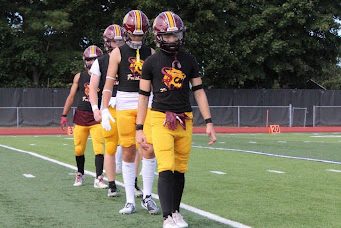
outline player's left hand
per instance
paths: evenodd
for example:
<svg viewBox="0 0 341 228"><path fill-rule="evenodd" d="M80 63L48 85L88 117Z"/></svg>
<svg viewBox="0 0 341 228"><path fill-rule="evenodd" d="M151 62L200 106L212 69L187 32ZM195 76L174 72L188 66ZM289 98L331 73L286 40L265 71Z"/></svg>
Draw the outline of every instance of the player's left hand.
<svg viewBox="0 0 341 228"><path fill-rule="evenodd" d="M110 131L111 130L110 119L113 122L115 122L114 118L111 115L108 109L109 108L104 108L106 109L102 109L101 112L102 120L101 124L103 128L107 131Z"/></svg>
<svg viewBox="0 0 341 228"><path fill-rule="evenodd" d="M67 125L68 124L68 120L67 117L63 117L63 115L60 120L60 125L62 130L64 131L66 129L64 129Z"/></svg>
<svg viewBox="0 0 341 228"><path fill-rule="evenodd" d="M216 138L216 134L212 123L208 123L206 126L206 134L208 135L209 139L209 140L208 144L211 145L215 143L217 139Z"/></svg>

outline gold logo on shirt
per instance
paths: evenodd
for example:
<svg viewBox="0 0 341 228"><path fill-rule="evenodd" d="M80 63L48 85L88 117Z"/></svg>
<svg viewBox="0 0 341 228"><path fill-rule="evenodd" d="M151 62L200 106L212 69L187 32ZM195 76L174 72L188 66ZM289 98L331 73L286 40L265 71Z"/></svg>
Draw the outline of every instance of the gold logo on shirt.
<svg viewBox="0 0 341 228"><path fill-rule="evenodd" d="M170 67L163 67L161 71L163 75L164 75L162 80L169 90L174 90L181 89L183 84L183 82L186 77L186 75L180 70ZM162 91L160 90L160 92L164 92Z"/></svg>
<svg viewBox="0 0 341 228"><path fill-rule="evenodd" d="M129 67L131 74L128 74L127 80L140 80L142 72L142 68L144 61L142 60L136 61L138 60L134 57L130 57L128 60L130 64Z"/></svg>

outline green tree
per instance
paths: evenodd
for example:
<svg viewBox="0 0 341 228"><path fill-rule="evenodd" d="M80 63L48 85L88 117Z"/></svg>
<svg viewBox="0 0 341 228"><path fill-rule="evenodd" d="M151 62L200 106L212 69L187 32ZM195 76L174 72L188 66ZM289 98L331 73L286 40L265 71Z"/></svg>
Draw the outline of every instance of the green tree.
<svg viewBox="0 0 341 228"><path fill-rule="evenodd" d="M65 86L76 72L82 69L81 53L86 47L92 44L102 46L102 32L111 23L121 24L123 16L131 9L139 9L145 12L151 21L163 10L172 10L182 17L187 28L186 37L186 48L195 55L200 65L205 85L214 88L304 88L306 80L312 79L330 88L341 85L340 70L336 63L340 55L341 36L336 35L341 26L334 19L340 19L341 7L339 1L325 0L308 1L296 0L207 0L167 1L139 0L141 1L85 0L58 1L44 0L6 1L0 0L4 14L0 21L0 65L1 69L0 78L3 86L46 86L49 80L50 86ZM151 32L146 41L154 46Z"/></svg>

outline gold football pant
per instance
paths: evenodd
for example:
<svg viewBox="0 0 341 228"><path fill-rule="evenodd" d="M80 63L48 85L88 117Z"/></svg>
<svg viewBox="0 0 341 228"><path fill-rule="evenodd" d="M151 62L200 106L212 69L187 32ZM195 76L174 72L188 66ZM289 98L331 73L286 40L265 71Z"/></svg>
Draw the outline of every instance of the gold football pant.
<svg viewBox="0 0 341 228"><path fill-rule="evenodd" d="M110 113L115 120L115 122L110 121L111 129L110 131L106 131L103 127L102 130L102 134L104 138L105 144L105 153L111 155L115 155L119 141L117 126L116 109L109 106L109 108L108 108Z"/></svg>
<svg viewBox="0 0 341 228"><path fill-rule="evenodd" d="M104 142L102 135L102 128L100 124L94 124L96 125L89 126L85 126L75 125L73 132L74 139L75 153L76 156L80 156L84 155L84 154L86 147L88 136L91 135L92 142L94 154L96 155L101 154L103 154L103 150Z"/></svg>
<svg viewBox="0 0 341 228"><path fill-rule="evenodd" d="M136 144L136 124L137 110L117 110L117 125L120 142L121 147L129 147ZM146 118L144 124L144 133L147 139L147 143L152 144L151 124L150 123L150 110L148 109Z"/></svg>
<svg viewBox="0 0 341 228"><path fill-rule="evenodd" d="M191 112L187 112L186 115L190 118L186 122L186 130L183 129L179 123L174 131L167 128L164 124L166 114L162 112L155 111L151 111L151 118L152 134L154 150L155 155L157 160L158 168L159 173L167 170L176 171L181 173L185 173L188 169L188 163L190 155L192 140L192 122L193 116Z"/></svg>

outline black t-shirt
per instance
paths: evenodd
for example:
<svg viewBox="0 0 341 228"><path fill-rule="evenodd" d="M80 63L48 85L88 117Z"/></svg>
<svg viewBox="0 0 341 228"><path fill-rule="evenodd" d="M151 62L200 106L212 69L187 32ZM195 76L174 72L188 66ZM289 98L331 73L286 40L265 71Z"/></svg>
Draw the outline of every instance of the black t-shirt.
<svg viewBox="0 0 341 228"><path fill-rule="evenodd" d="M144 45L139 49L140 59L140 66L136 60L136 56L137 50L131 48L126 44L120 47L119 47L121 55L121 61L119 65L118 72L118 79L119 83L118 87L118 91L131 92L138 92L139 88L139 81L141 77L142 69L142 65L145 59L151 55L151 48Z"/></svg>
<svg viewBox="0 0 341 228"><path fill-rule="evenodd" d="M142 78L146 80L151 80L152 88L154 95L152 105L152 110L160 111L164 112L169 111L177 113L188 112L192 111L189 96L190 90L189 83L191 78L199 77L199 68L196 59L191 55L183 51L179 51L176 57L180 64L172 64L175 59L173 55L167 54L163 51L159 51L147 59L143 65Z"/></svg>
<svg viewBox="0 0 341 228"><path fill-rule="evenodd" d="M89 88L90 76L88 72L86 71L80 73L80 77L78 82L77 97L79 97L77 107L78 110L87 111L92 112L91 103L90 105L89 98Z"/></svg>
<svg viewBox="0 0 341 228"><path fill-rule="evenodd" d="M100 80L98 88L98 104L101 104L102 94L103 89L105 84L107 73L109 63L110 55L107 53L98 58L99 67L101 74ZM112 93L112 97L116 97L117 91L118 80L117 83L114 85Z"/></svg>

